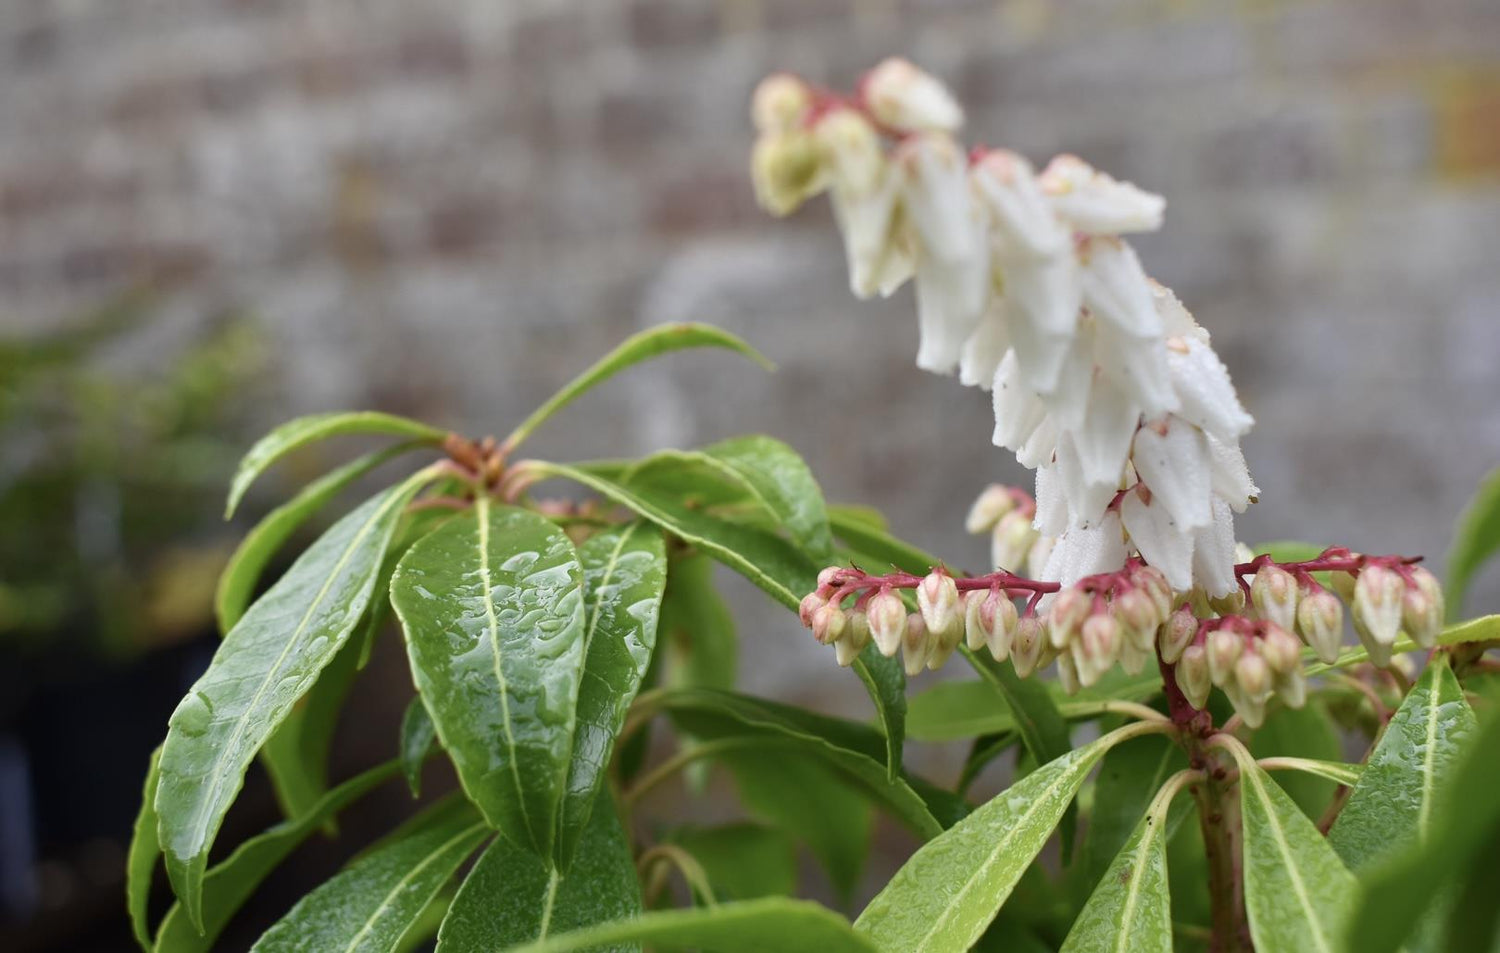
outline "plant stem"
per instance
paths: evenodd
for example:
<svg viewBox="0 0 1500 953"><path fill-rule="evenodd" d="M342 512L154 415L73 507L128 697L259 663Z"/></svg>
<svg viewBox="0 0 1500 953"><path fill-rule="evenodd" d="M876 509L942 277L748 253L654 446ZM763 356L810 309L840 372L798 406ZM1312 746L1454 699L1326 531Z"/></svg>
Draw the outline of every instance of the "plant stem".
<svg viewBox="0 0 1500 953"><path fill-rule="evenodd" d="M1195 745L1199 750L1193 764L1199 768L1198 758L1202 759L1203 782L1192 788L1197 804L1208 867L1213 935L1211 950L1215 953L1248 953L1253 950L1244 903L1243 882L1243 840L1240 813L1238 784L1229 778L1229 771L1216 754Z"/></svg>

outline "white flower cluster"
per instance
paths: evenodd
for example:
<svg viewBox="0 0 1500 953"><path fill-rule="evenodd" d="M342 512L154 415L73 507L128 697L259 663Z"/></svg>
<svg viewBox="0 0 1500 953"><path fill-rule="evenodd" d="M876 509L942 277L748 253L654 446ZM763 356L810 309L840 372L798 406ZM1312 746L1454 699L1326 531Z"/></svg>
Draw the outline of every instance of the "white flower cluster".
<svg viewBox="0 0 1500 953"><path fill-rule="evenodd" d="M1123 235L1159 228L1165 201L1064 154L1039 173L1020 155L1000 149L966 154L953 137L963 113L940 82L903 60L892 59L870 71L853 100L831 95L783 73L770 77L757 89L752 111L760 134L751 164L758 197L767 210L784 215L815 194L828 191L844 241L854 295L888 294L914 278L920 331L917 366L994 392L995 441L1037 472L1034 523L1039 533L1056 539L1032 574L1069 585L1084 577L1117 570L1134 550L1179 592L1198 587L1216 598L1235 589L1233 512L1242 512L1257 495L1238 443L1252 424L1205 332L1170 291L1150 279Z"/></svg>

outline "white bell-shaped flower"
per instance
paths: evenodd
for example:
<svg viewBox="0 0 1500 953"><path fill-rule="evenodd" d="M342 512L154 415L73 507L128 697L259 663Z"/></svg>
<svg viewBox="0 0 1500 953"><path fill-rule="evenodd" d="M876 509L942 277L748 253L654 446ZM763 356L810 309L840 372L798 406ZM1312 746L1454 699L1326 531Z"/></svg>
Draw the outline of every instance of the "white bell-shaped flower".
<svg viewBox="0 0 1500 953"><path fill-rule="evenodd" d="M995 425L992 439L994 444L1017 453L1047 417L1046 406L1020 378L1017 353L1012 349L1004 354L993 378L992 397Z"/></svg>
<svg viewBox="0 0 1500 953"><path fill-rule="evenodd" d="M1248 431L1253 424L1253 419L1240 404L1226 367L1207 344L1195 338L1169 338L1166 350L1168 370L1173 387L1180 401L1180 416L1223 441L1233 441Z"/></svg>
<svg viewBox="0 0 1500 953"><path fill-rule="evenodd" d="M928 130L954 132L963 125L963 110L942 83L903 58L893 57L885 60L864 76L860 89L861 97L869 110L881 123L901 133Z"/></svg>
<svg viewBox="0 0 1500 953"><path fill-rule="evenodd" d="M1162 325L1148 279L1134 250L1121 239L1110 237L1096 237L1088 240L1082 251L1081 285L1084 303L1098 318L1130 336L1155 339L1162 334Z"/></svg>
<svg viewBox="0 0 1500 953"><path fill-rule="evenodd" d="M1205 432L1209 453L1212 489L1215 495L1226 502L1235 513L1242 513L1258 497L1259 489L1251 479L1243 452L1237 443L1226 443Z"/></svg>
<svg viewBox="0 0 1500 953"><path fill-rule="evenodd" d="M997 371L1010 346L1004 298L992 298L978 326L964 343L959 362L959 379L961 384L987 390L991 388Z"/></svg>
<svg viewBox="0 0 1500 953"><path fill-rule="evenodd" d="M1139 402L1146 417L1152 419L1177 411L1180 401L1167 374L1166 350L1160 340L1139 338L1124 333L1106 323L1095 321L1093 356L1102 373L1116 382Z"/></svg>
<svg viewBox="0 0 1500 953"><path fill-rule="evenodd" d="M1156 230L1161 227L1165 202L1163 197L1143 190L1130 183L1118 181L1075 156L1065 154L1053 158L1039 178L1057 213L1077 230L1093 235L1102 235Z"/></svg>
<svg viewBox="0 0 1500 953"><path fill-rule="evenodd" d="M992 150L984 155L970 172L978 198L990 214L998 240L1011 258L1050 259L1057 256L1073 254L1071 232L1057 215L1032 170L1030 163L1018 154L1005 150Z"/></svg>
<svg viewBox="0 0 1500 953"><path fill-rule="evenodd" d="M1036 471L1034 500L1036 505L1033 526L1046 537L1056 537L1066 532L1070 524L1068 504L1056 464L1040 467Z"/></svg>
<svg viewBox="0 0 1500 953"><path fill-rule="evenodd" d="M1139 477L1151 491L1152 495L1172 516L1181 531L1195 530L1208 525L1212 519L1212 482L1208 446L1202 431L1181 418L1169 416L1163 420L1143 426L1136 435L1131 458Z"/></svg>
<svg viewBox="0 0 1500 953"><path fill-rule="evenodd" d="M1127 557L1120 520L1116 513L1111 512L1091 529L1072 528L1057 540L1039 578L1058 582L1064 587L1071 587L1084 577L1117 570L1123 566Z"/></svg>
<svg viewBox="0 0 1500 953"><path fill-rule="evenodd" d="M1089 484L1106 484L1113 490L1117 488L1140 420L1141 406L1107 378L1101 377L1094 382L1083 424L1070 432L1077 453L1083 477Z"/></svg>
<svg viewBox="0 0 1500 953"><path fill-rule="evenodd" d="M1186 591L1192 587L1194 538L1192 534L1183 532L1166 508L1153 496L1136 488L1122 498L1120 507L1121 519L1133 545L1148 564L1160 571L1174 591Z"/></svg>
<svg viewBox="0 0 1500 953"><path fill-rule="evenodd" d="M1212 523L1193 532L1193 570L1194 584L1204 589L1212 599L1227 596L1239 587L1234 573L1235 557L1235 545L1233 515L1227 504L1217 499L1212 502Z"/></svg>

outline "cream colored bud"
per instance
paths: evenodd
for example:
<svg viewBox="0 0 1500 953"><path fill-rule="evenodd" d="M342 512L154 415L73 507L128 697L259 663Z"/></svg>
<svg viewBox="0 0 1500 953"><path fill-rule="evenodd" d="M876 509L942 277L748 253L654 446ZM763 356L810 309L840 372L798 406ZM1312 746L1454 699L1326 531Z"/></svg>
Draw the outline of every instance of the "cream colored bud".
<svg viewBox="0 0 1500 953"><path fill-rule="evenodd" d="M1268 564L1258 570L1251 583L1251 600L1259 617L1284 629L1291 629L1295 626L1298 597L1298 585L1291 573L1273 564Z"/></svg>
<svg viewBox="0 0 1500 953"><path fill-rule="evenodd" d="M1337 658L1341 647L1343 628L1343 605L1333 594L1322 588L1318 588L1304 594L1299 603L1297 613L1297 630L1321 661L1332 664Z"/></svg>
<svg viewBox="0 0 1500 953"><path fill-rule="evenodd" d="M1168 664L1177 664L1187 647L1192 644L1199 626L1199 621L1188 606L1184 605L1171 614L1158 631L1158 650L1163 661Z"/></svg>
<svg viewBox="0 0 1500 953"><path fill-rule="evenodd" d="M994 568L1018 572L1039 535L1033 524L1031 516L1018 509L1005 514L993 528L991 540L991 561Z"/></svg>
<svg viewBox="0 0 1500 953"><path fill-rule="evenodd" d="M1435 576L1423 567L1415 567L1411 570L1412 583L1407 586L1403 598L1403 623L1407 634L1423 648L1432 648L1442 627L1445 611L1443 592Z"/></svg>
<svg viewBox="0 0 1500 953"><path fill-rule="evenodd" d="M1356 577L1350 573L1342 570L1330 572L1330 579L1333 589L1343 601L1350 602L1354 597L1356 586Z"/></svg>
<svg viewBox="0 0 1500 953"><path fill-rule="evenodd" d="M1234 667L1234 679L1240 690L1248 697L1254 699L1263 699L1269 696L1272 684L1272 673L1268 664L1259 651L1253 647L1242 652Z"/></svg>
<svg viewBox="0 0 1500 953"><path fill-rule="evenodd" d="M834 587L841 574L844 572L844 568L837 566L829 566L820 571L817 580L817 585L819 590L831 591Z"/></svg>
<svg viewBox="0 0 1500 953"><path fill-rule="evenodd" d="M813 615L813 623L812 628L815 639L821 644L827 645L837 643L844 635L848 626L848 616L838 604L828 603L817 610Z"/></svg>
<svg viewBox="0 0 1500 953"><path fill-rule="evenodd" d="M1251 696L1241 689L1238 684L1232 682L1224 688L1226 696L1246 726L1253 729L1258 728L1264 723L1267 696Z"/></svg>
<svg viewBox="0 0 1500 953"><path fill-rule="evenodd" d="M1359 574L1352 603L1354 626L1365 643L1373 641L1387 647L1394 644L1400 632L1402 620L1402 604L1406 586L1399 574L1379 564L1366 566Z"/></svg>
<svg viewBox="0 0 1500 953"><path fill-rule="evenodd" d="M848 613L848 627L843 637L835 644L837 660L840 666L847 667L859 656L871 641L871 632L867 613L858 610Z"/></svg>
<svg viewBox="0 0 1500 953"><path fill-rule="evenodd" d="M1301 644L1290 632L1272 623L1267 623L1267 629L1259 645L1259 651L1274 674L1283 675L1301 668Z"/></svg>
<svg viewBox="0 0 1500 953"><path fill-rule="evenodd" d="M1118 622L1109 614L1090 615L1081 628L1078 643L1081 649L1077 657L1080 681L1086 687L1092 686L1119 659L1123 640Z"/></svg>
<svg viewBox="0 0 1500 953"><path fill-rule="evenodd" d="M1057 659L1057 668L1059 684L1068 695L1075 695L1081 688L1080 674L1072 652L1062 652Z"/></svg>
<svg viewBox="0 0 1500 953"><path fill-rule="evenodd" d="M813 624L813 618L816 612L828 604L828 598L815 592L804 597L799 606L799 618L805 627L812 628Z"/></svg>
<svg viewBox="0 0 1500 953"><path fill-rule="evenodd" d="M1173 606L1173 592L1164 575L1154 567L1143 566L1136 571L1133 577L1134 584L1150 599L1158 614L1158 623L1170 616Z"/></svg>
<svg viewBox="0 0 1500 953"><path fill-rule="evenodd" d="M1010 657L1014 670L1019 677L1027 677L1037 668L1047 639L1040 622L1033 614L1019 618Z"/></svg>
<svg viewBox="0 0 1500 953"><path fill-rule="evenodd" d="M1005 661L1009 655L1014 641L1019 618L1015 603L1002 591L997 589L990 592L984 611L990 619L987 640L987 645L993 659L998 662Z"/></svg>
<svg viewBox="0 0 1500 953"><path fill-rule="evenodd" d="M1246 605L1246 598L1243 589L1236 585L1227 595L1209 598L1208 603L1214 612L1222 616L1237 615L1242 614Z"/></svg>
<svg viewBox="0 0 1500 953"><path fill-rule="evenodd" d="M1016 508L1016 498L1009 488L999 484L992 484L986 488L974 502L965 520L965 531L973 536L989 532L998 524L1001 519Z"/></svg>
<svg viewBox="0 0 1500 953"><path fill-rule="evenodd" d="M852 198L867 197L880 187L889 163L877 132L866 117L853 109L839 108L830 111L818 119L810 133L836 192Z"/></svg>
<svg viewBox="0 0 1500 953"><path fill-rule="evenodd" d="M806 84L799 78L789 73L779 72L768 76L758 84L753 94L751 111L754 124L758 132L784 132L799 128L810 109L812 102L812 95Z"/></svg>
<svg viewBox="0 0 1500 953"><path fill-rule="evenodd" d="M1093 597L1077 588L1064 588L1054 595L1047 617L1047 632L1049 640L1054 648L1060 649L1066 646L1075 638L1081 627L1092 613Z"/></svg>
<svg viewBox="0 0 1500 953"><path fill-rule="evenodd" d="M958 628L962 625L962 612L959 593L955 580L943 570L934 570L925 577L917 588L917 602L927 628L935 634Z"/></svg>
<svg viewBox="0 0 1500 953"><path fill-rule="evenodd" d="M1222 629L1218 629L1209 633L1206 639L1206 645L1210 674L1213 684L1223 687L1234 678L1234 667L1243 653L1243 637L1237 633Z"/></svg>
<svg viewBox="0 0 1500 953"><path fill-rule="evenodd" d="M787 216L820 189L822 182L822 169L818 152L810 135L801 131L762 134L757 140L752 153L751 170L757 201L768 212L777 216Z"/></svg>
<svg viewBox="0 0 1500 953"><path fill-rule="evenodd" d="M963 594L965 644L970 651L978 651L986 644L990 631L986 623L985 614L985 604L990 594L985 590L971 590ZM993 623L993 613L991 613L987 622Z"/></svg>
<svg viewBox="0 0 1500 953"><path fill-rule="evenodd" d="M946 663L964 639L963 617L958 615L956 623L941 631L930 631L928 637L931 647L925 664L929 670L937 670Z"/></svg>
<svg viewBox="0 0 1500 953"><path fill-rule="evenodd" d="M1141 652L1150 652L1157 627L1162 623L1163 616L1158 613L1156 605L1144 590L1137 588L1126 591L1114 600L1113 609L1125 641Z"/></svg>
<svg viewBox="0 0 1500 953"><path fill-rule="evenodd" d="M866 609L872 638L879 652L886 657L893 657L902 646L908 623L907 610L901 598L889 590L883 590L872 596L866 605Z"/></svg>
<svg viewBox="0 0 1500 953"><path fill-rule="evenodd" d="M1175 668L1175 676L1178 686L1192 707L1202 709L1206 704L1213 686L1207 658L1207 651L1204 645L1190 645L1184 651Z"/></svg>
<svg viewBox="0 0 1500 953"><path fill-rule="evenodd" d="M1139 646L1126 640L1121 649L1119 663L1123 670L1130 675L1140 674L1145 668L1146 664L1154 657L1149 648L1143 649Z"/></svg>
<svg viewBox="0 0 1500 953"><path fill-rule="evenodd" d="M1300 666L1287 673L1276 675L1273 680L1275 693L1280 697L1289 708L1300 709L1305 705L1307 695L1306 678L1305 673Z"/></svg>
<svg viewBox="0 0 1500 953"><path fill-rule="evenodd" d="M920 613L911 613L908 619L902 641L902 654L905 673L909 678L918 674L925 668L932 649L932 642L925 623Z"/></svg>
<svg viewBox="0 0 1500 953"><path fill-rule="evenodd" d="M963 123L962 109L941 82L905 59L891 58L882 62L865 76L861 86L862 95L869 110L881 123L897 131L908 132L925 130L956 131Z"/></svg>

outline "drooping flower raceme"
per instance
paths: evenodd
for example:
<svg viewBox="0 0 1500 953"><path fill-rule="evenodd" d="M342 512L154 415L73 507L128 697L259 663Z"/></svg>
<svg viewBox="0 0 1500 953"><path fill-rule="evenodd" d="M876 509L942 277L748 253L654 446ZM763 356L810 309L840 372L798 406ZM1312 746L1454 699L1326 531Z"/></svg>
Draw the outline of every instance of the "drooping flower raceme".
<svg viewBox="0 0 1500 953"><path fill-rule="evenodd" d="M994 573L957 580L940 567L923 577L831 567L802 605L803 621L849 665L868 643L889 657L901 652L908 674L940 666L961 644L1011 662L1022 676L1055 660L1065 688L1091 685L1115 663L1135 673L1156 655L1189 705L1201 709L1212 687L1221 687L1248 723L1258 724L1273 691L1295 707L1305 695L1299 637L1327 662L1337 655L1343 627L1342 603L1314 579L1315 571L1341 574L1357 632L1376 664L1387 664L1400 629L1430 645L1443 615L1441 589L1411 558L1359 555L1335 546L1309 562L1278 564L1236 545L1233 518L1258 497L1239 444L1252 423L1205 331L1171 291L1149 278L1125 236L1161 227L1165 200L1064 154L1039 171L1014 151L960 146L961 109L941 83L904 60L891 59L869 72L851 98L827 92L788 74L772 75L755 92L752 176L761 205L780 216L825 191L844 241L851 291L862 299L914 282L919 326L918 367L993 392L994 440L1036 473L1035 493L993 486L977 500L966 522L970 533L991 533ZM913 590L918 611L909 612L901 590Z"/></svg>

